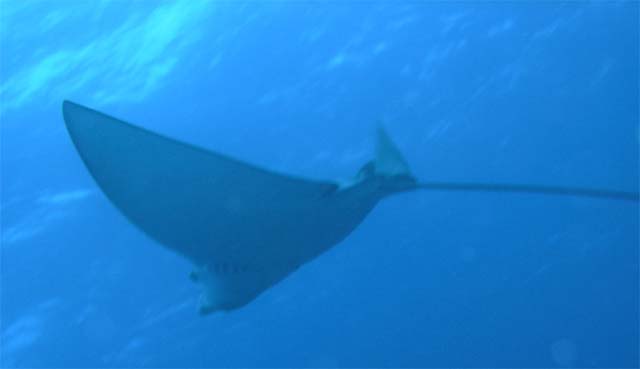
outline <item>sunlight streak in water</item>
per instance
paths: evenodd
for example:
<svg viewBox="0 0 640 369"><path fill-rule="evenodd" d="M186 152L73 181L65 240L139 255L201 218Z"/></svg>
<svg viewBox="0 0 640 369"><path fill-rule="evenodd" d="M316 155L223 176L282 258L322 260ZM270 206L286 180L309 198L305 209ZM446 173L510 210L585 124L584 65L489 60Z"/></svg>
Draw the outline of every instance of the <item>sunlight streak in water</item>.
<svg viewBox="0 0 640 369"><path fill-rule="evenodd" d="M211 6L211 2L199 1L177 1L163 4L145 14L133 13L118 27L98 35L87 42L74 45L69 39L66 46L48 45L49 49L27 61L13 73L4 74L0 87L0 93L3 102L2 110L19 108L44 98L49 104L74 94L79 94L91 86L109 86L90 95L94 102L101 105L125 101L139 101L162 86L180 59L184 59L186 49L197 40L199 22ZM50 20L41 24L43 32L55 26L65 17L64 11L56 11L44 17ZM30 37L38 37L37 31Z"/></svg>

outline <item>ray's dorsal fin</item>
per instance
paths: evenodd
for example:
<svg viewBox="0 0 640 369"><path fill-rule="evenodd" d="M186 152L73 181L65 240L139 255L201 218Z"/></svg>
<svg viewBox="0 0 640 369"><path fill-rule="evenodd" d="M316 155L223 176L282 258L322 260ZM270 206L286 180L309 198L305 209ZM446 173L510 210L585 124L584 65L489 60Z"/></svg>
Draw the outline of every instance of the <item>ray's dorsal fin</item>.
<svg viewBox="0 0 640 369"><path fill-rule="evenodd" d="M400 151L390 138L381 124L379 125L377 131L377 139L375 157L374 162L373 160L375 174L388 177L404 175L410 176L411 172L408 164L406 160L403 156Z"/></svg>

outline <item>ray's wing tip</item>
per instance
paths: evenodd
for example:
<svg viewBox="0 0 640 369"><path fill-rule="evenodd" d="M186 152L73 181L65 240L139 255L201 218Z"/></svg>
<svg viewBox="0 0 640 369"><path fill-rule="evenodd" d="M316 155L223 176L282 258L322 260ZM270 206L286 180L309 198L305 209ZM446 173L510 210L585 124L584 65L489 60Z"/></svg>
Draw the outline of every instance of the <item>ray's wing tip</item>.
<svg viewBox="0 0 640 369"><path fill-rule="evenodd" d="M69 100L64 99L62 103L62 112L64 120L68 128L70 123L71 119L72 110L75 109L82 107L82 106Z"/></svg>
<svg viewBox="0 0 640 369"><path fill-rule="evenodd" d="M62 102L62 111L63 119L68 130L72 132L78 129L82 126L85 126L88 117L104 116L104 114L97 111L88 107L72 101L65 99Z"/></svg>
<svg viewBox="0 0 640 369"><path fill-rule="evenodd" d="M70 131L70 120L71 122L70 115L71 114L70 110L73 109L76 104L70 101L65 99L62 103L61 105L62 109L62 114L64 123L68 131L69 129Z"/></svg>
<svg viewBox="0 0 640 369"><path fill-rule="evenodd" d="M62 107L63 113L67 112L68 110L72 108L79 107L80 105L76 103L66 99L65 98L62 102Z"/></svg>
<svg viewBox="0 0 640 369"><path fill-rule="evenodd" d="M83 105L67 99L62 100L62 108L63 114L67 114L71 112L75 109L76 110L95 111L95 110Z"/></svg>

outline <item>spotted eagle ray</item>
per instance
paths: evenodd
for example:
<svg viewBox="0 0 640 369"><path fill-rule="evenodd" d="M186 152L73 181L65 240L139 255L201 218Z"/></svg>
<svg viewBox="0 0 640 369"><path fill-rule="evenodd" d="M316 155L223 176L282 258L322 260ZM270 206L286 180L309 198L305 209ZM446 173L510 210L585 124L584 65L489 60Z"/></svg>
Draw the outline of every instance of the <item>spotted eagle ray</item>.
<svg viewBox="0 0 640 369"><path fill-rule="evenodd" d="M419 189L535 193L594 197L638 201L638 193L584 188L506 184L431 182L420 183L411 173L407 162L383 129L379 128L375 157L363 166L352 180L347 183L304 179L277 173L210 151L160 135L75 103L64 101L63 114L69 134L88 170L109 200L135 225L154 240L188 259L195 267L189 278L203 286L199 309L202 315L222 310L232 310L243 306L255 299L258 295L344 239L357 227L380 200L392 194Z"/></svg>

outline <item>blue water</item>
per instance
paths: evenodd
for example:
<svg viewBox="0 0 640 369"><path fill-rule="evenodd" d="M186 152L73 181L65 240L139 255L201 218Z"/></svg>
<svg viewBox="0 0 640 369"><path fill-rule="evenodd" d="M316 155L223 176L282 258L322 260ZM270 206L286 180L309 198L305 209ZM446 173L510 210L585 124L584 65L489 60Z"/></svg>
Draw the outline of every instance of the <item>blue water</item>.
<svg viewBox="0 0 640 369"><path fill-rule="evenodd" d="M638 189L639 2L209 2L0 2L0 74L2 151L1 367L639 367L638 205L630 202L533 195L419 192L386 198L347 239L237 311L202 317L197 314L198 287L187 278L192 268L184 259L151 241L116 211L89 176L68 136L61 115L61 100L71 99L158 132L272 169L316 179L350 178L371 156L377 122L383 122L420 179L531 183L595 187L633 191Z"/></svg>

